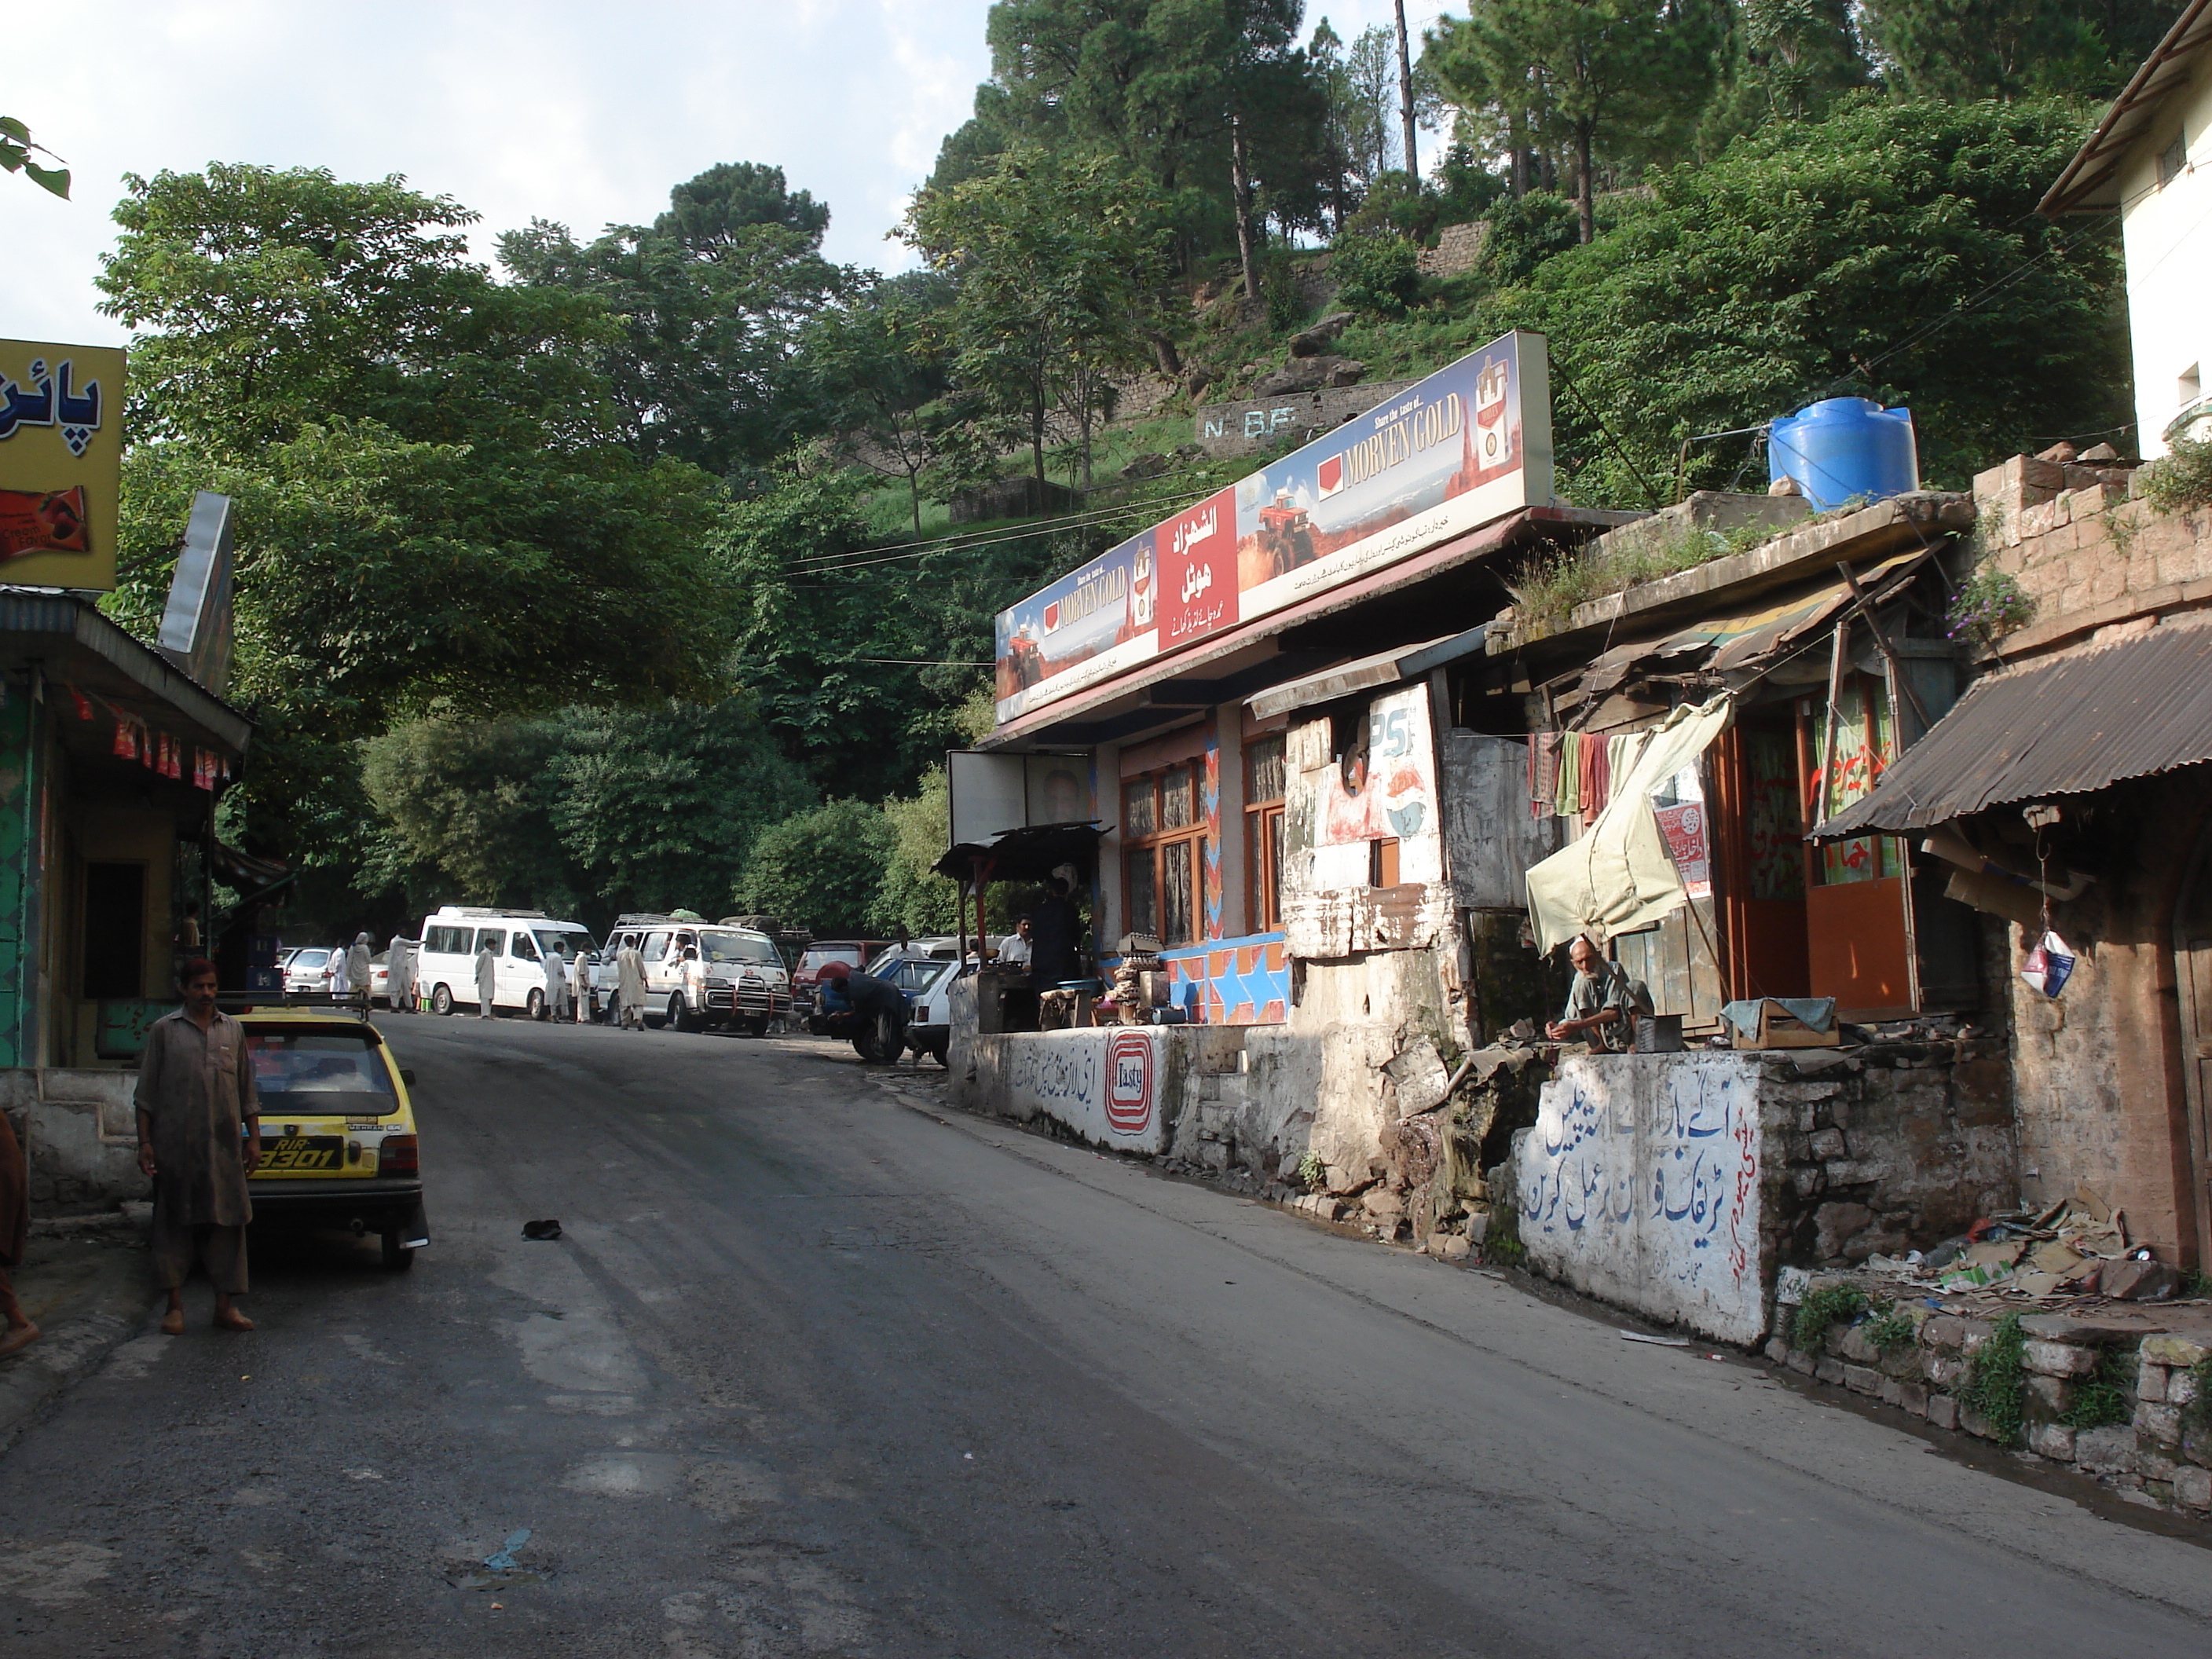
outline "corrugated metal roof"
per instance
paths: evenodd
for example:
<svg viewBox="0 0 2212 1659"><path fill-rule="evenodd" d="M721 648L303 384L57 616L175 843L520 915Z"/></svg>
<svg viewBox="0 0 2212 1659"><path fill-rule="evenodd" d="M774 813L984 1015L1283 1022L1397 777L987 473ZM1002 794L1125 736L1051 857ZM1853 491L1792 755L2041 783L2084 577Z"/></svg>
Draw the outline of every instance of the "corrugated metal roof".
<svg viewBox="0 0 2212 1659"><path fill-rule="evenodd" d="M1999 805L2100 790L2122 781L2212 760L2212 625L2160 627L2142 636L2078 653L2027 664L1978 682L1921 741L1894 762L1868 795L1814 829L1813 840L1834 840L1875 831L1899 832L1928 828Z"/></svg>

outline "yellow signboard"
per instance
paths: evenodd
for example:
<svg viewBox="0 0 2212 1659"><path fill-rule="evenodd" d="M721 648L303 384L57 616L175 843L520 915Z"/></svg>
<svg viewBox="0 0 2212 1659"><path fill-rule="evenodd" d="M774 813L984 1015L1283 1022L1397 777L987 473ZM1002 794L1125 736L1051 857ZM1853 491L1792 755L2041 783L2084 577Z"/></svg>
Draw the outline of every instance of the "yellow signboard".
<svg viewBox="0 0 2212 1659"><path fill-rule="evenodd" d="M115 587L125 353L119 349L0 340L0 582L100 590Z"/></svg>

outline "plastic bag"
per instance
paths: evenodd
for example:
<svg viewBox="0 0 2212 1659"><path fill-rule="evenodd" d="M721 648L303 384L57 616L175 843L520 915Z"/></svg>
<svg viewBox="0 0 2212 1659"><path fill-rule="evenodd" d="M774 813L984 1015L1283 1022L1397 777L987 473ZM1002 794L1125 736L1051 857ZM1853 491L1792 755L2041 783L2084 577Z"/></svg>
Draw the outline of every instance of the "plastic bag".
<svg viewBox="0 0 2212 1659"><path fill-rule="evenodd" d="M2057 999L2070 977L2075 964L2075 955L2055 931L2045 930L2026 957L2019 975L2026 984L2052 999Z"/></svg>

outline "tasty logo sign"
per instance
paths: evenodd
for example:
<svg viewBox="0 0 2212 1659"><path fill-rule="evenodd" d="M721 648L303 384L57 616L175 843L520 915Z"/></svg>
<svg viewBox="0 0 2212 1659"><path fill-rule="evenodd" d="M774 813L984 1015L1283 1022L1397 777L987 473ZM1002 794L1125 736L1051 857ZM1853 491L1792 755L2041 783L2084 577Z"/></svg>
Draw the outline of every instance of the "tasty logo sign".
<svg viewBox="0 0 2212 1659"><path fill-rule="evenodd" d="M1108 1051L1106 1115L1109 1128L1122 1134L1142 1134L1151 1127L1155 1095L1152 1042L1146 1034L1128 1030L1110 1034Z"/></svg>

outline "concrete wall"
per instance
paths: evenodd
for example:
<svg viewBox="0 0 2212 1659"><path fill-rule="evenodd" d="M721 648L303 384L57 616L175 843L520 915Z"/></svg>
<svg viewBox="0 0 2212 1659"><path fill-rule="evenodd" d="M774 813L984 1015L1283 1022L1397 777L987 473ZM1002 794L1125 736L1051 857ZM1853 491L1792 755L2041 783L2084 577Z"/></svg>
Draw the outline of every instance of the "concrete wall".
<svg viewBox="0 0 2212 1659"><path fill-rule="evenodd" d="M37 1213L105 1209L124 1198L143 1198L150 1193L150 1184L137 1170L134 1106L135 1071L12 1068L0 1071L0 1105L27 1131L22 1138L29 1168L30 1201Z"/></svg>
<svg viewBox="0 0 2212 1659"><path fill-rule="evenodd" d="M2161 433L2190 399L2202 399L2204 374L2212 371L2212 310L2204 301L2212 287L2212 78L2200 50L2192 78L2168 96L2122 167L2119 179L2128 299L2141 452L2147 458L2166 453ZM2185 143L2185 162L2178 174L2160 183L2159 158L2178 138Z"/></svg>
<svg viewBox="0 0 2212 1659"><path fill-rule="evenodd" d="M1765 1336L1775 1246L1766 1227L1766 1146L1777 1125L1761 1122L1762 1058L1755 1054L1575 1056L1561 1060L1559 1079L1543 1085L1538 1125L1516 1137L1514 1181L1520 1237L1531 1265L1586 1293L1720 1340L1753 1345Z"/></svg>
<svg viewBox="0 0 2212 1659"><path fill-rule="evenodd" d="M1218 1076L1225 1054L1232 1069L1240 1034L1234 1029L1183 1027L1113 1027L1003 1035L960 1035L948 1053L955 1096L963 1104L1024 1122L1048 1120L1086 1143L1120 1151L1164 1156L1202 1098L1200 1078L1209 1066Z"/></svg>
<svg viewBox="0 0 2212 1659"><path fill-rule="evenodd" d="M2212 824L2212 778L2201 766L2167 777L2124 783L2100 797L2096 829L2105 875L2080 897L2056 907L2053 922L2077 953L2076 967L2059 1000L2036 994L2016 976L2029 941L2022 927L2007 924L2010 969L2003 981L2014 1035L2014 1066L2023 1194L2031 1206L2070 1194L2081 1182L2126 1213L2130 1237L2154 1247L2162 1261L2189 1262L2198 1257L2197 1218L2190 1170L2179 1006L2172 938L2174 908L2190 858Z"/></svg>

